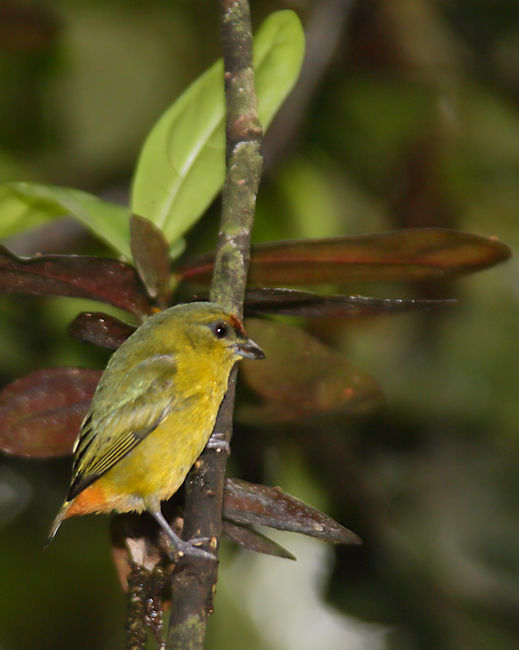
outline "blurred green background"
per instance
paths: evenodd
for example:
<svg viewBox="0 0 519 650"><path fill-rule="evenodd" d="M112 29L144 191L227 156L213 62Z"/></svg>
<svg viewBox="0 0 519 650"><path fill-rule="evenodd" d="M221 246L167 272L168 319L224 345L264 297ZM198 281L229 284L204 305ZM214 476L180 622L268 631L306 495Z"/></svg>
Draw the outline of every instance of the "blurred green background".
<svg viewBox="0 0 519 650"><path fill-rule="evenodd" d="M240 552L226 545L207 647L230 650L427 650L516 648L519 631L519 461L518 265L514 257L504 265L448 286L410 287L378 286L341 288L381 296L459 297L459 307L434 313L355 320L313 320L307 328L375 377L385 392L385 404L373 416L354 420L335 417L278 428L236 426L230 473L277 486L321 508L362 536L364 546L336 548L283 533L275 537L299 557L297 563ZM299 13L307 31L308 51L301 81L271 129L265 143L266 171L259 196L255 240L361 234L415 226L444 226L501 239L515 251L519 242L519 18L516 0L334 0L279 2L251 2L255 26L273 10L290 7ZM0 180L28 180L74 186L124 203L140 143L163 109L220 54L217 2L202 0L13 1L0 4ZM107 518L79 518L66 523L52 546L42 551L47 528L66 491L71 459L44 461L0 458L0 545L3 585L0 594L0 646L2 650L122 648L125 605L110 557ZM67 338L66 326L79 310L100 306L78 300L0 297L0 378L2 385L34 369L62 365L103 366L108 353ZM49 252L110 254L75 223L65 219L2 242L19 255ZM216 203L188 237L188 253L212 249L220 209Z"/></svg>

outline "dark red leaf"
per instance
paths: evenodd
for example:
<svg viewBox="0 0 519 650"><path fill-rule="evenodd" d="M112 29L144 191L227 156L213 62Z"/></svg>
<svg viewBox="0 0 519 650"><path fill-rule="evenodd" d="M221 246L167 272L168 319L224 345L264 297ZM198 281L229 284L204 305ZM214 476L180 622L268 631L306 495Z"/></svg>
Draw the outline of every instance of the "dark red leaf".
<svg viewBox="0 0 519 650"><path fill-rule="evenodd" d="M267 401L261 404L239 403L236 408L235 417L236 421L246 425L253 426L260 424L264 427L268 425L278 425L301 420L307 422L316 419L321 420L326 413L313 410L308 410L279 401Z"/></svg>
<svg viewBox="0 0 519 650"><path fill-rule="evenodd" d="M134 214L130 221L131 249L134 261L140 276L151 298L156 299L158 304L164 309L169 303L170 295L170 265L169 246L161 230L150 221Z"/></svg>
<svg viewBox="0 0 519 650"><path fill-rule="evenodd" d="M151 306L135 270L132 266L113 259L70 255L37 256L32 258L20 258L0 246L0 292L39 295L54 295L85 298L106 302L141 317L150 312Z"/></svg>
<svg viewBox="0 0 519 650"><path fill-rule="evenodd" d="M372 377L363 371L354 367L341 353L325 345L301 329L277 322L247 318L246 327L248 334L265 350L266 358L259 363L243 361L241 365L241 375L250 387L269 403L276 403L285 407L280 410L286 413L287 419L312 415L343 412L350 413L361 413L371 410L382 401L380 389Z"/></svg>
<svg viewBox="0 0 519 650"><path fill-rule="evenodd" d="M287 559L296 560L295 556L279 544L251 528L246 526L234 524L224 520L223 523L223 531L226 536L239 545L249 550L260 553L279 557Z"/></svg>
<svg viewBox="0 0 519 650"><path fill-rule="evenodd" d="M308 317L338 317L342 316L355 317L366 315L390 314L450 306L458 303L455 299L444 300L376 298L357 295L350 296L342 295L323 296L316 293L284 288L258 288L247 290L245 301L245 315L265 314L274 313L288 315Z"/></svg>
<svg viewBox="0 0 519 650"><path fill-rule="evenodd" d="M82 368L63 367L37 371L17 380L10 384L0 392L0 449L6 453L28 457L51 457L69 454L100 378L102 371Z"/></svg>
<svg viewBox="0 0 519 650"><path fill-rule="evenodd" d="M398 281L415 281L450 278L490 267L508 258L510 254L509 248L495 239L444 229L424 228L397 231L372 235L326 239L276 242L254 245L251 252L251 263L248 281L249 286L300 285L327 283ZM209 285L215 257L211 254L187 262L178 271L181 280L203 285Z"/></svg>
<svg viewBox="0 0 519 650"><path fill-rule="evenodd" d="M69 332L73 337L83 341L89 342L102 347L115 350L135 331L135 327L112 316L99 312L82 312L75 318L69 326Z"/></svg>
<svg viewBox="0 0 519 650"><path fill-rule="evenodd" d="M0 5L0 41L2 50L13 53L13 57L19 52L35 52L39 53L46 50L54 44L60 25L55 11L52 11L50 7L36 5L32 3L8 2L3 1Z"/></svg>
<svg viewBox="0 0 519 650"><path fill-rule="evenodd" d="M311 536L329 542L349 544L357 544L362 543L361 539L353 532L339 524L329 516L308 505L292 496L285 493L278 487L271 487L251 483L235 478L227 478L225 484L223 512L224 518L238 524L245 525L262 525L282 530L296 532Z"/></svg>

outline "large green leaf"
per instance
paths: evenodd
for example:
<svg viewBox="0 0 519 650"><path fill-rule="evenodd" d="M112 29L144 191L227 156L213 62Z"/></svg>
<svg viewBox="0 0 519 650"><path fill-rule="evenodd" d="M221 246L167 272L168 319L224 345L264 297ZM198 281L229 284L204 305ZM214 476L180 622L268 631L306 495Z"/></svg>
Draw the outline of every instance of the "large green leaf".
<svg viewBox="0 0 519 650"><path fill-rule="evenodd" d="M69 215L76 218L98 237L103 240L128 260L131 260L129 236L129 224L130 212L126 207L104 201L93 195L76 189L31 183L16 182L0 185L0 238L8 236L57 217Z"/></svg>
<svg viewBox="0 0 519 650"><path fill-rule="evenodd" d="M63 211L59 208L53 209L51 205L43 209L39 206L27 201L22 198L7 185L0 185L0 240L41 224L48 220L62 215Z"/></svg>
<svg viewBox="0 0 519 650"><path fill-rule="evenodd" d="M223 83L223 65L221 59L193 83L162 116L146 139L137 164L132 190L131 207L133 212L149 219L162 229L169 243L174 244L202 214L221 188L225 173L225 144L224 125L225 107ZM265 129L297 79L304 51L304 35L298 17L292 11L282 11L273 14L264 22L254 41L254 60L259 116Z"/></svg>

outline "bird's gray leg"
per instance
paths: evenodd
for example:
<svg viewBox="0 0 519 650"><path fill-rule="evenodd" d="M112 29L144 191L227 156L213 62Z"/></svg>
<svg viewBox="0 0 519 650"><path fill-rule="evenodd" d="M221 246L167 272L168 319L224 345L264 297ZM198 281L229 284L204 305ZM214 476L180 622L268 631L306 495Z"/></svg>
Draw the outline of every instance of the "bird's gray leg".
<svg viewBox="0 0 519 650"><path fill-rule="evenodd" d="M213 433L209 439L206 446L208 448L213 449L218 453L224 453L229 457L231 449L229 444L226 440L221 438L216 434Z"/></svg>
<svg viewBox="0 0 519 650"><path fill-rule="evenodd" d="M163 515L160 509L151 511L150 512L152 515L172 542L176 553L180 557L185 557L202 559L215 561L216 559L214 555L209 552L197 547L192 544L195 543L199 543L207 540L193 540L189 541L183 540L175 533Z"/></svg>

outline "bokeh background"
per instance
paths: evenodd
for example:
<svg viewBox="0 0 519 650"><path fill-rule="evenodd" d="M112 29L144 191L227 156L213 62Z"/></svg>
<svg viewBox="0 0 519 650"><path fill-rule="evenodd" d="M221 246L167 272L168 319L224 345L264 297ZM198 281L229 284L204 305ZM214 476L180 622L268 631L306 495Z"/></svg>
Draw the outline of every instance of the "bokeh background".
<svg viewBox="0 0 519 650"><path fill-rule="evenodd" d="M347 289L377 296L459 297L457 308L411 315L299 322L376 378L386 395L380 410L363 418L332 417L283 427L236 425L230 473L277 486L321 508L362 536L364 546L335 548L294 535L280 534L275 538L297 555L298 563L254 555L226 544L207 648L231 650L414 650L507 649L516 647L519 629L519 485L518 264L514 258L501 266L449 285L423 287L376 285ZM282 2L251 2L255 26L273 10L290 7L299 13L307 31L308 51L301 81L265 139L266 171L259 196L255 240L363 234L417 226L443 226L499 238L516 251L519 240L519 13L516 0L330 0ZM143 138L163 111L220 53L217 3L206 0L5 1L0 4L0 181L27 180L72 186L125 202L132 171ZM0 508L2 579L0 594L0 648L4 650L117 648L123 645L124 603L110 556L107 518L90 517L67 522L50 548L41 550L48 526L63 497L69 477L70 459L41 461L0 458ZM68 338L65 327L78 311L100 306L73 299L43 299L1 296L0 301L0 379L2 385L34 369L63 365L103 367L107 353ZM110 254L75 223L66 219L2 242L19 254L46 252ZM212 249L220 208L216 203L188 237L188 253Z"/></svg>

